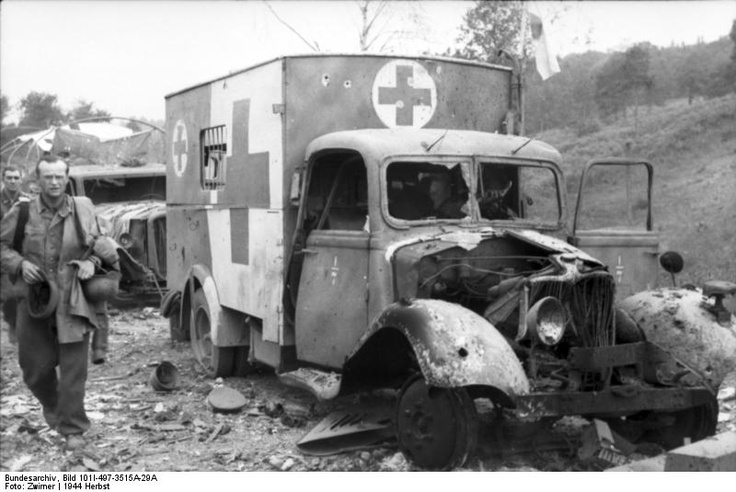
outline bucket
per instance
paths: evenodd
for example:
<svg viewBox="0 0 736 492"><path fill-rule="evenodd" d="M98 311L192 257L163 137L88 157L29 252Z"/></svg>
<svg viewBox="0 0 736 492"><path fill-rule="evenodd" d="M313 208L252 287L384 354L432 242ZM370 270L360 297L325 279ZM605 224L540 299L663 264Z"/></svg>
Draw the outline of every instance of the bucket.
<svg viewBox="0 0 736 492"><path fill-rule="evenodd" d="M180 384L180 377L179 372L175 365L167 361L163 361L156 367L151 376L149 381L151 386L158 391L171 391L178 388Z"/></svg>

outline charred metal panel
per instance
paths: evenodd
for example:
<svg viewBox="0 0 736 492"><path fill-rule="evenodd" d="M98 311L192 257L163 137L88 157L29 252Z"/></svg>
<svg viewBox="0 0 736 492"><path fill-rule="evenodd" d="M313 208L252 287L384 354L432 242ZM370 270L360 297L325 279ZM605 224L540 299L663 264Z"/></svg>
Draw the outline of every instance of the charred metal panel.
<svg viewBox="0 0 736 492"><path fill-rule="evenodd" d="M621 301L618 305L642 328L647 340L666 350L676 358L694 369L705 378L713 388L719 387L728 374L736 369L736 315L731 315L732 322L730 328L719 325L715 315L707 309L712 306L713 300L704 300L702 292L685 289L658 289L638 293Z"/></svg>
<svg viewBox="0 0 736 492"><path fill-rule="evenodd" d="M314 231L308 239L300 282L296 313L296 334L297 356L299 360L317 363L322 366L341 368L348 354L363 333L368 323L367 315L368 299L368 253L369 237L367 233L342 231Z"/></svg>
<svg viewBox="0 0 736 492"><path fill-rule="evenodd" d="M671 411L709 404L713 399L713 393L706 388L661 388L643 387L639 385L613 387L605 391L589 392L570 392L550 394L533 394L518 396L515 400L518 413L524 416L532 416L536 417L574 415L602 414L611 415L618 414L622 415L632 412L637 412L647 410L662 410Z"/></svg>
<svg viewBox="0 0 736 492"><path fill-rule="evenodd" d="M354 356L367 341L379 331L387 328L398 329L407 339L413 348L417 361L428 384L440 387L459 387L473 385L493 386L510 395L526 394L529 390L529 383L520 362L505 339L493 326L480 316L456 304L435 300L420 299L392 304L370 327L350 356Z"/></svg>

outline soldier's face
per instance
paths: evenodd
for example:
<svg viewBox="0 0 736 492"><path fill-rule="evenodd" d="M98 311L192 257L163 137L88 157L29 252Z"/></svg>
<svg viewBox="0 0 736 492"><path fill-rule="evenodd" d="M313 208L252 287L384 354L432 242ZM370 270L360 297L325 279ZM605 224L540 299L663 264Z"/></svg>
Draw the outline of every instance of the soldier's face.
<svg viewBox="0 0 736 492"><path fill-rule="evenodd" d="M19 190L21 181L21 177L20 172L16 171L7 171L3 177L3 181L5 188L10 191L14 192Z"/></svg>
<svg viewBox="0 0 736 492"><path fill-rule="evenodd" d="M38 167L39 172L38 181L41 188L41 193L50 198L58 198L64 194L68 180L68 166L60 160L52 163L45 162L40 163Z"/></svg>

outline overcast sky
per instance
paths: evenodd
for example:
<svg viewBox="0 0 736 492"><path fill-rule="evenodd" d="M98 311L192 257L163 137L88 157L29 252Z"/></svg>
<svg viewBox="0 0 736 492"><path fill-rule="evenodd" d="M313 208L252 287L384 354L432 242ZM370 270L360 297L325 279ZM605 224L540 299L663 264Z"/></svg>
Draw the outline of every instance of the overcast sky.
<svg viewBox="0 0 736 492"><path fill-rule="evenodd" d="M322 52L357 52L359 16L355 1L216 1L165 1L155 2L6 0L0 3L0 89L13 106L31 90L59 95L61 105L66 111L82 98L118 116L164 119L164 95L281 55L313 52L309 45L317 45ZM711 1L609 2L537 2L540 10L559 16L548 29L561 55L595 49L605 51L624 48L636 42L647 41L660 46L695 43L699 39L708 42L727 35L736 16L736 0ZM402 26L416 26L416 34L401 43L401 53L442 52L455 41L463 15L473 2L435 0L394 6L393 20ZM300 33L306 42L284 25L284 21Z"/></svg>

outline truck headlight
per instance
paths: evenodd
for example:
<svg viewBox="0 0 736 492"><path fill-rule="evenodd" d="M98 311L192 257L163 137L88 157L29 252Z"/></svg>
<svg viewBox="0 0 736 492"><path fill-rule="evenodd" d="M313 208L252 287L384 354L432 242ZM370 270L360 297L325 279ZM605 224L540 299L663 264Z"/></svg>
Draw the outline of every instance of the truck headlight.
<svg viewBox="0 0 736 492"><path fill-rule="evenodd" d="M557 298L553 297L545 297L534 304L526 315L527 333L534 337L543 344L550 346L555 345L561 341L565 331L565 314L563 306Z"/></svg>

